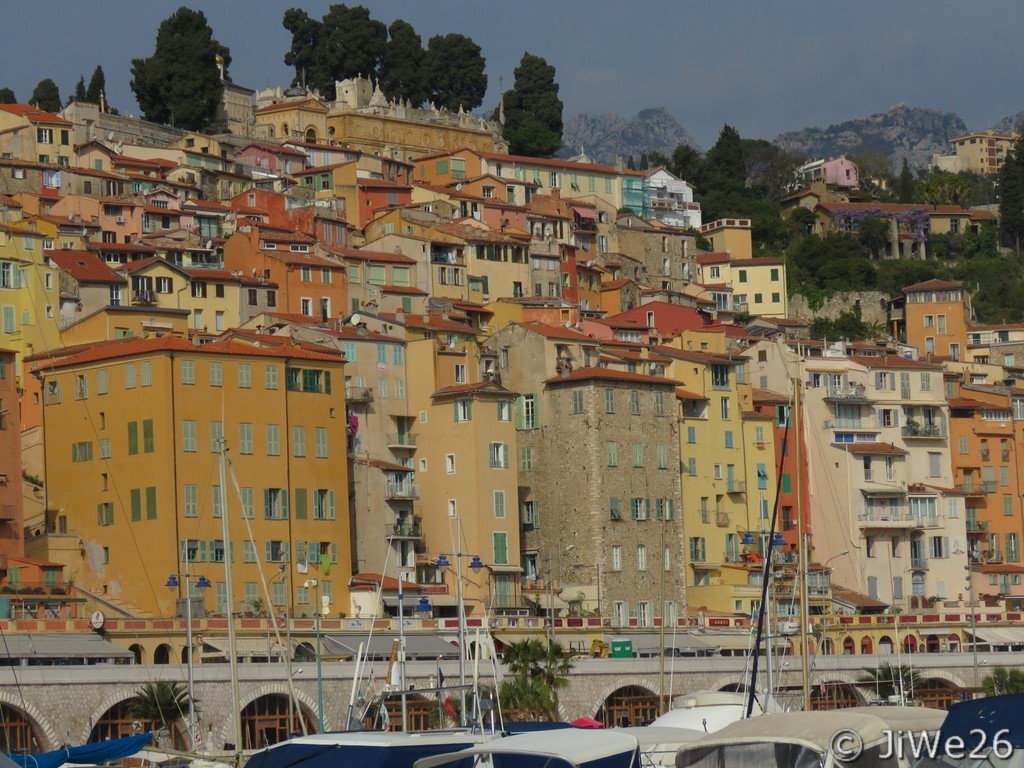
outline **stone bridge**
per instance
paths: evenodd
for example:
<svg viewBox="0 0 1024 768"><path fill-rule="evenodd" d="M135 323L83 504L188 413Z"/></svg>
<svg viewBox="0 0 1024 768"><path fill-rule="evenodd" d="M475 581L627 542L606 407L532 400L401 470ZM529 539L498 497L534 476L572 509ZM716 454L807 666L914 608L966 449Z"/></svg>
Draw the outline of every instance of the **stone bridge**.
<svg viewBox="0 0 1024 768"><path fill-rule="evenodd" d="M104 664L90 666L0 667L0 703L27 718L41 749L51 749L65 742L75 744L85 743L93 727L111 708L134 695L143 684L160 680L186 680L185 665L121 665ZM566 720L595 715L615 692L629 686L654 696L662 690L673 695L696 691L733 688L749 677L744 657L667 658L641 659L584 659L577 661L568 686L560 692L561 716ZM979 653L977 668L970 653L932 653L901 657L902 664L911 663L922 679L955 690L976 688L994 666L1024 667L1024 655L1005 653ZM194 671L195 696L203 741L216 750L231 740L231 708L228 664L197 664ZM812 677L814 687L841 685L856 691L858 678L877 662L895 662L895 656L819 656L814 662ZM350 662L323 663L324 720L327 730L340 730L347 714L354 664ZM242 663L240 667L240 708L269 695L288 696L284 664ZM296 696L300 710L314 723L318 720L316 663L293 663ZM782 657L774 663L776 687L800 690L800 657ZM437 685L437 662L409 662L407 673L409 688L431 688ZM439 665L449 683L458 679L457 662L446 661ZM374 662L365 669L379 681L387 674L387 662ZM874 698L872 692L860 688L859 695L864 702ZM482 679L484 683L492 682L489 669ZM760 686L764 684L763 663Z"/></svg>

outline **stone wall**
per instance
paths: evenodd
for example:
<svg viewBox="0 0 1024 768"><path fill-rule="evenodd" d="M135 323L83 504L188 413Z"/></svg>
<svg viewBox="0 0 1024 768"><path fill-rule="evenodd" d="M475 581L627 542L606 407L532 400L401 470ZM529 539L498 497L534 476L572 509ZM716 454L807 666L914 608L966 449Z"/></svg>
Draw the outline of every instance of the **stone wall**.
<svg viewBox="0 0 1024 768"><path fill-rule="evenodd" d="M837 319L843 312L855 312L858 305L862 320L868 324L877 323L884 328L888 327L888 295L878 291L836 293L828 298L820 309L812 310L806 298L801 295L793 295L789 301L789 318L812 323L817 318Z"/></svg>

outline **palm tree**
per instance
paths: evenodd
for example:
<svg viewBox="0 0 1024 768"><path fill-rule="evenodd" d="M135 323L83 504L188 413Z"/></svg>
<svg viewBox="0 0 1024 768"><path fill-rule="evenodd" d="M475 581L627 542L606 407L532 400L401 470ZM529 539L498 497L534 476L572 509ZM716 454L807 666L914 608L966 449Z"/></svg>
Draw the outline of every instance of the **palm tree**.
<svg viewBox="0 0 1024 768"><path fill-rule="evenodd" d="M151 683L146 683L127 702L128 713L133 717L145 722L154 724L156 728L168 727L172 743L177 746L181 737L176 722L187 714L190 700L187 688L182 682L161 680Z"/></svg>
<svg viewBox="0 0 1024 768"><path fill-rule="evenodd" d="M986 676L982 682L982 688L986 696L1024 693L1024 672L1018 669L1008 669L1004 667L995 667L992 671L992 675Z"/></svg>
<svg viewBox="0 0 1024 768"><path fill-rule="evenodd" d="M909 697L922 685L922 679L920 674L908 665L899 665L884 663L875 668L864 668L865 674L858 679L858 684L874 689L879 697L883 699L903 694Z"/></svg>
<svg viewBox="0 0 1024 768"><path fill-rule="evenodd" d="M544 714L548 719L557 720L559 703L558 690L568 685L568 676L573 666L572 661L564 656L562 648L558 643L545 644L535 638L507 645L503 652L503 660L514 678L503 683L500 694L507 707L525 710L532 714Z"/></svg>

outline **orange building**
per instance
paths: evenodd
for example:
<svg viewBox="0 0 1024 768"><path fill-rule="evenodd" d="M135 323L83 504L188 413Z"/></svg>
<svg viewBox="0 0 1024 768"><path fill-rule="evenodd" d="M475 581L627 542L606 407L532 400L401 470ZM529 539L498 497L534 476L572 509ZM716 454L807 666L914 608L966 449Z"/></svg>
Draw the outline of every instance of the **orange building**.
<svg viewBox="0 0 1024 768"><path fill-rule="evenodd" d="M7 569L6 561L9 556L23 554L23 508L22 504L20 411L15 366L16 352L0 348L0 571Z"/></svg>
<svg viewBox="0 0 1024 768"><path fill-rule="evenodd" d="M955 361L963 359L967 343L967 331L970 321L970 309L968 297L961 282L953 282L934 279L903 288L905 303L905 341L918 349L921 358L937 358Z"/></svg>

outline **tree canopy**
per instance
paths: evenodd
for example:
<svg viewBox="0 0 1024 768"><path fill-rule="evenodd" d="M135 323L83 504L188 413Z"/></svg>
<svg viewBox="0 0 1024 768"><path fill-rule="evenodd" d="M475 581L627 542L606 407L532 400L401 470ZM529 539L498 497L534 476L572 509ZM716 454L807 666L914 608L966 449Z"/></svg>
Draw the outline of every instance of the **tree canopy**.
<svg viewBox="0 0 1024 768"><path fill-rule="evenodd" d="M132 59L130 84L145 118L154 122L167 123L188 130L199 130L208 126L213 119L221 99L223 89L217 63L218 55L223 60L225 71L230 62L230 51L216 40L203 12L181 7L161 23L157 32L154 54L147 58Z"/></svg>
<svg viewBox="0 0 1024 768"><path fill-rule="evenodd" d="M999 211L1000 231L1004 244L1011 246L1020 254L1021 239L1024 234L1024 134L1015 141L999 173L999 192L1000 196Z"/></svg>
<svg viewBox="0 0 1024 768"><path fill-rule="evenodd" d="M453 111L474 109L482 104L487 88L487 78L485 72L486 60L477 44L463 34L452 34L432 36L428 42L427 55L427 69L431 91L431 99L435 106Z"/></svg>
<svg viewBox="0 0 1024 768"><path fill-rule="evenodd" d="M558 720L559 697L557 692L568 685L568 676L573 666L572 661L564 656L562 647L557 643L546 644L534 639L508 644L503 653L503 659L512 676L502 683L499 692L503 706L534 715L542 715L552 721Z"/></svg>
<svg viewBox="0 0 1024 768"><path fill-rule="evenodd" d="M8 87L0 88L0 104L12 104L17 103L17 98L14 91Z"/></svg>
<svg viewBox="0 0 1024 768"><path fill-rule="evenodd" d="M429 95L429 87L424 66L426 56L420 36L409 23L402 20L395 20L388 29L389 38L386 44L385 55L380 72L380 84L383 93L390 98L411 102L415 107L425 102Z"/></svg>
<svg viewBox="0 0 1024 768"><path fill-rule="evenodd" d="M562 146L563 115L563 104L559 96L559 87L555 80L555 67L548 64L544 58L525 52L518 67L514 69L515 80L514 87L502 95L505 119L504 134L509 143L511 153L539 157L549 157Z"/></svg>
<svg viewBox="0 0 1024 768"><path fill-rule="evenodd" d="M30 99L30 103L43 110L49 112L56 112L60 111L63 105L60 96L58 87L52 79L47 78L39 82L34 89Z"/></svg>
<svg viewBox="0 0 1024 768"><path fill-rule="evenodd" d="M86 88L85 99L90 102L99 103L102 95L105 93L105 75L102 66L98 65L95 69Z"/></svg>

